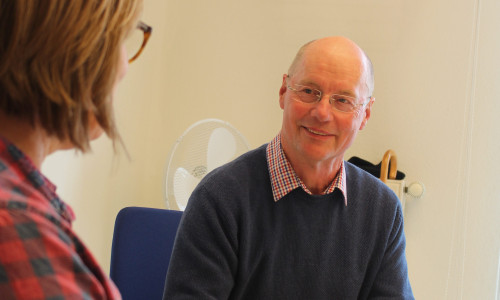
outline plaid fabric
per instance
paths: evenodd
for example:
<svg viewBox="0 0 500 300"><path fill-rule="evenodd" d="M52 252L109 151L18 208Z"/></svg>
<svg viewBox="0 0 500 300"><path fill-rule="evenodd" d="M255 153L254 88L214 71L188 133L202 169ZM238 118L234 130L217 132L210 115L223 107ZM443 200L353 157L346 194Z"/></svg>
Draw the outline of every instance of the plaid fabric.
<svg viewBox="0 0 500 300"><path fill-rule="evenodd" d="M121 299L119 292L113 283L103 272L90 252L71 229L71 223L74 218L72 210L55 194L55 186L43 176L25 155L12 144L0 137L0 299Z"/></svg>
<svg viewBox="0 0 500 300"><path fill-rule="evenodd" d="M296 174L285 155L281 145L281 134L278 134L268 145L266 149L267 160L271 181L273 196L276 202L293 190L300 187L308 194L312 194L302 181ZM347 206L347 198L345 174L344 162L342 162L340 170L335 178L322 194L328 194L333 192L337 187L343 193L345 205Z"/></svg>

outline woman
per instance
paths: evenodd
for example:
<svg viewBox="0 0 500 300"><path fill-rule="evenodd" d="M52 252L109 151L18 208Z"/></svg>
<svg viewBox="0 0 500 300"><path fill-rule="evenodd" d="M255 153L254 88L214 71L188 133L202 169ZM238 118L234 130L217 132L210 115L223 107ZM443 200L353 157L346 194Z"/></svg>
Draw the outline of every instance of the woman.
<svg viewBox="0 0 500 300"><path fill-rule="evenodd" d="M127 53L124 42L130 35L138 30L144 31L143 47L152 30L137 19L142 9L142 0L2 0L0 4L0 298L5 299L119 299L120 295L115 286L98 265L92 255L71 229L73 214L69 206L59 199L51 182L39 172L46 156L57 150L73 148L86 153L90 148L89 142L105 132L115 143L120 141L113 116L112 97L114 88L126 73L129 61L128 56L141 53Z"/></svg>

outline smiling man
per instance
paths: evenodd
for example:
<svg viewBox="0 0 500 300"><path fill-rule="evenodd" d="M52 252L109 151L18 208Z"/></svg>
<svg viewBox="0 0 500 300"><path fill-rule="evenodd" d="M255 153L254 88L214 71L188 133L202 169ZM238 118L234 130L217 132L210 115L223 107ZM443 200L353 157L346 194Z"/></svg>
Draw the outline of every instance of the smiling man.
<svg viewBox="0 0 500 300"><path fill-rule="evenodd" d="M239 158L207 175L192 194L180 225L167 277L164 299L406 299L413 299L405 255L405 242L401 205L392 191L376 178L343 160L344 154L369 119L374 99L372 95L374 84L372 64L366 54L352 41L343 37L329 37L307 43L299 51L283 80L279 93L279 103L283 111L282 130L271 142L245 154Z"/></svg>

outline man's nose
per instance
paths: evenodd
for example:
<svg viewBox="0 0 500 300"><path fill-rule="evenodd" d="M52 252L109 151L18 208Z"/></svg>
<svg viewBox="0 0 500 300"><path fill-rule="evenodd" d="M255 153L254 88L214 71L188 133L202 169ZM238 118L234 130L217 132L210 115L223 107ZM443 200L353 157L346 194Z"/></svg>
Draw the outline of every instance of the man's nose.
<svg viewBox="0 0 500 300"><path fill-rule="evenodd" d="M329 121L333 118L332 113L332 106L331 106L329 97L322 95L321 99L317 102L312 111L312 115L322 122Z"/></svg>

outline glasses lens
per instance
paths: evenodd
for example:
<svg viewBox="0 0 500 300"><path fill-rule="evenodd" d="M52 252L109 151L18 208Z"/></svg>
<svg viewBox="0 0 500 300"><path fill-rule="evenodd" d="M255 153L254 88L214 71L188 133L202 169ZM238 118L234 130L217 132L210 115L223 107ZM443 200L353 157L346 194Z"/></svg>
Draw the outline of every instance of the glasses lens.
<svg viewBox="0 0 500 300"><path fill-rule="evenodd" d="M336 109L340 111L346 112L350 112L354 110L356 107L353 102L353 100L347 97L340 95L333 95L332 98L332 106Z"/></svg>
<svg viewBox="0 0 500 300"><path fill-rule="evenodd" d="M308 103L312 103L318 101L318 100L320 93L319 91L306 86L298 85L293 85L292 87L295 92L296 92L298 96L300 101Z"/></svg>
<svg viewBox="0 0 500 300"><path fill-rule="evenodd" d="M133 30L132 31L125 41L125 45L127 52L128 58L129 60L133 58L140 50L142 46L144 38L144 34L143 31L138 28L137 28Z"/></svg>

